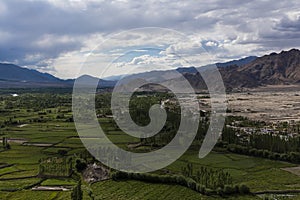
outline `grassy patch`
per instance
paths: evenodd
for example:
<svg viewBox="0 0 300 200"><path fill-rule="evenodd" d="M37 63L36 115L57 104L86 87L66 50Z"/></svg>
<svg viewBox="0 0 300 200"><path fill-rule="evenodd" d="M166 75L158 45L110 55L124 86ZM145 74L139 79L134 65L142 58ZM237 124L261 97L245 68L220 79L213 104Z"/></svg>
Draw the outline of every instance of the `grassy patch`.
<svg viewBox="0 0 300 200"><path fill-rule="evenodd" d="M159 199L168 200L180 200L184 199L186 200L205 199L205 200L222 199L217 196L210 196L212 197L202 195L194 191L189 189L182 186L175 185L159 184L154 184L137 181L117 181L105 181L93 184L92 188L95 199L104 199L135 200L143 199L152 200L161 200ZM257 199L256 197L244 196L241 197L237 196L235 197L225 198L228 199L243 199L247 200L253 199Z"/></svg>
<svg viewBox="0 0 300 200"><path fill-rule="evenodd" d="M44 181L40 184L43 186L66 186L75 185L76 183L77 182L72 179L48 179Z"/></svg>
<svg viewBox="0 0 300 200"><path fill-rule="evenodd" d="M71 192L51 191L33 191L27 190L25 191L21 191L5 193L4 192L0 193L1 199L6 200L22 200L26 199L35 200L66 200L71 199L70 196L71 196Z"/></svg>

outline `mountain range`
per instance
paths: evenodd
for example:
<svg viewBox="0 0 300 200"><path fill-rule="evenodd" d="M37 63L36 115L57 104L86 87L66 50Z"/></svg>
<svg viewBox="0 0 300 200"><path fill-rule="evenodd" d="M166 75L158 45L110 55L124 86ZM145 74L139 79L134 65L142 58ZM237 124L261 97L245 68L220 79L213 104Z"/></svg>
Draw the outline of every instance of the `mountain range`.
<svg viewBox="0 0 300 200"><path fill-rule="evenodd" d="M278 53L273 53L260 57L250 56L239 60L235 60L224 63L216 63L215 65L218 67L224 82L225 86L228 90L239 88L251 88L269 85L279 85L300 84L300 51L297 49L291 49L291 50ZM72 87L75 79L63 80L47 73L42 73L36 70L23 68L13 64L8 64L0 63L0 88L18 88L41 87ZM123 83L129 82L134 79L143 79L149 81L163 82L170 81L175 81L179 78L178 73L182 74L196 90L206 89L206 86L199 72L211 70L211 65L200 67L195 67L179 68L175 70L143 72L143 73L128 75ZM116 80L101 80L99 82L99 86L104 87L112 87L116 84ZM94 81L96 78L86 75L80 77L87 84Z"/></svg>
<svg viewBox="0 0 300 200"><path fill-rule="evenodd" d="M0 63L0 88L30 88L49 87L72 88L75 80L76 79L68 79L66 80L60 79L50 74L46 73L42 73L36 70L24 68L13 64ZM115 81L103 80L99 80L99 86L104 87L112 87L115 85ZM97 78L87 75L83 75L85 76L78 77L86 84L92 83Z"/></svg>
<svg viewBox="0 0 300 200"><path fill-rule="evenodd" d="M300 51L297 49L293 49L289 51L283 51L280 53L273 53L258 58L251 62L239 67L235 65L220 70L221 73L226 86L234 88L241 87L255 87L267 85L279 85L300 84Z"/></svg>
<svg viewBox="0 0 300 200"><path fill-rule="evenodd" d="M297 49L291 49L291 50L278 53L273 53L260 57L253 57L255 56L248 57L238 60L231 61L226 63L217 63L215 64L218 68L227 91L239 90L245 88L253 88L270 85L291 85L300 84L300 51ZM132 80L144 79L148 81L153 81L157 83L167 83L175 84L182 81L182 76L175 72L180 72L189 82L194 89L198 92L200 92L207 89L206 85L201 75L203 72L207 72L214 69L210 65L202 67L179 68L175 70L161 71L155 71L137 74L126 77L127 81L123 81L125 91L126 89L126 83L128 83ZM151 90L151 87L147 86L147 90ZM158 89L156 85L154 89Z"/></svg>
<svg viewBox="0 0 300 200"><path fill-rule="evenodd" d="M292 49L288 51L283 51L279 53L273 53L260 57L258 57L251 62L240 65L233 64L219 69L224 82L224 84L227 90L231 90L239 88L253 88L270 85L295 85L300 84L300 51L297 49ZM197 77L199 75L195 74L193 75Z"/></svg>

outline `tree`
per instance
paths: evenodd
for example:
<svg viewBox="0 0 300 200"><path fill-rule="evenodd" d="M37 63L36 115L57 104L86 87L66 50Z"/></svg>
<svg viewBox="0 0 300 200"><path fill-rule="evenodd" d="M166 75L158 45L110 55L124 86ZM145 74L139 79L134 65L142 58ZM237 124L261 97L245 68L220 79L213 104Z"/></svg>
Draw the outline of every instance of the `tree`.
<svg viewBox="0 0 300 200"><path fill-rule="evenodd" d="M250 192L250 191L249 187L243 184L243 186L242 184L239 188L239 192L242 194L249 194Z"/></svg>
<svg viewBox="0 0 300 200"><path fill-rule="evenodd" d="M73 189L71 195L71 199L74 200L82 200L83 193L81 189L81 180L79 180L77 184Z"/></svg>

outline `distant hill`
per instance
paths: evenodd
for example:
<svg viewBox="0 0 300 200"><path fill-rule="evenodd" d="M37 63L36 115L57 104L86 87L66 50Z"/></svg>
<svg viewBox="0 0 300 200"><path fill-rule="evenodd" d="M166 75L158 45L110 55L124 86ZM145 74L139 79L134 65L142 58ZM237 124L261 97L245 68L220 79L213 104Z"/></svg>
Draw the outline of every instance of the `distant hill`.
<svg viewBox="0 0 300 200"><path fill-rule="evenodd" d="M204 72L203 71L212 69L212 65L205 65L207 66L197 67L198 68L192 67L186 67L178 68L174 70L156 71L156 70L148 72L141 73L129 75L124 78L123 76L122 84L130 83L133 80L137 80L142 79L155 82L160 83L168 81L174 81L177 79L181 79L182 75L181 74L185 75L183 76L188 76L192 82L197 81L199 78L193 76L200 72ZM234 64L234 65L239 66L243 64L248 63L252 61L257 58L254 56L249 57L243 58L239 60L234 60L229 62L221 63L217 63L213 65L216 66L224 68L229 67ZM194 82L196 83L194 84L195 88L199 88L199 83ZM202 81L200 80L200 82L204 82Z"/></svg>
<svg viewBox="0 0 300 200"><path fill-rule="evenodd" d="M168 79L173 76L175 71L173 70L158 71L154 70L154 71L147 72L129 75L128 76L136 78L157 79L159 78L160 80L164 81L166 77ZM218 67L225 67L233 65L241 66L249 63L257 58L256 56L250 56L244 58L227 62L222 63L218 63L212 64ZM197 67L191 66L193 67L181 67L176 69L176 71L182 74L185 73L196 73L199 71L203 71L211 68L213 66L211 65L207 65L205 66ZM125 77L125 79L127 75L120 75L116 76L112 76L104 78L104 80L119 80Z"/></svg>
<svg viewBox="0 0 300 200"><path fill-rule="evenodd" d="M29 69L25 68L12 64L8 64L0 63L0 88L27 88L50 87L73 87L74 79L63 80L56 77L47 73L42 73L36 70ZM111 87L115 85L115 81L108 81L102 80L98 83L100 87ZM87 80L87 84L89 79L97 79L86 75L83 77Z"/></svg>
<svg viewBox="0 0 300 200"><path fill-rule="evenodd" d="M61 81L61 80L47 73L42 73L35 70L24 68L18 66L13 64L6 64L0 63L0 79L3 80L26 82L56 82Z"/></svg>
<svg viewBox="0 0 300 200"><path fill-rule="evenodd" d="M102 88L105 87L113 87L116 83L118 81L103 80L99 80L101 79L88 75L85 75L78 77L77 81L78 80L80 81L80 85L83 86L87 86L89 87L95 85L95 83L98 83L98 87ZM75 80L70 80L72 81L72 86Z"/></svg>

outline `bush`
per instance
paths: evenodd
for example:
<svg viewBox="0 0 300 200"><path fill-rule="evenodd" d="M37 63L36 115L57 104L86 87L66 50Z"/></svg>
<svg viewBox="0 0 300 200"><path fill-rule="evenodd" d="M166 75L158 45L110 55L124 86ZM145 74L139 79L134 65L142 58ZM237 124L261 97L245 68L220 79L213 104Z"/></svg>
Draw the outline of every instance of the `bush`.
<svg viewBox="0 0 300 200"><path fill-rule="evenodd" d="M188 178L190 179L187 179L187 187L193 190L196 190L196 182L192 179Z"/></svg>
<svg viewBox="0 0 300 200"><path fill-rule="evenodd" d="M65 150L58 150L57 153L62 156L65 156L68 152Z"/></svg>
<svg viewBox="0 0 300 200"><path fill-rule="evenodd" d="M81 159L77 159L76 162L75 167L78 172L82 172L85 168L86 170L87 165L85 161Z"/></svg>
<svg viewBox="0 0 300 200"><path fill-rule="evenodd" d="M202 194L206 193L205 192L205 186L201 185L197 183L196 186L196 191Z"/></svg>
<svg viewBox="0 0 300 200"><path fill-rule="evenodd" d="M206 188L205 193L204 194L209 196L215 194L215 193L212 189Z"/></svg>
<svg viewBox="0 0 300 200"><path fill-rule="evenodd" d="M263 150L263 156L264 158L268 158L270 154L271 153L267 150Z"/></svg>
<svg viewBox="0 0 300 200"><path fill-rule="evenodd" d="M235 193L239 193L239 185L235 185L234 187Z"/></svg>
<svg viewBox="0 0 300 200"><path fill-rule="evenodd" d="M250 149L249 152L250 155L256 155L256 149Z"/></svg>
<svg viewBox="0 0 300 200"><path fill-rule="evenodd" d="M224 193L228 195L231 194L240 192L237 190L236 192L236 188L232 186L228 185L225 185L224 189Z"/></svg>
<svg viewBox="0 0 300 200"><path fill-rule="evenodd" d="M218 187L216 192L217 192L218 195L223 196L224 194L223 189L219 187Z"/></svg>
<svg viewBox="0 0 300 200"><path fill-rule="evenodd" d="M180 185L185 185L186 181L185 182L185 177L180 175L178 176L176 176L176 183Z"/></svg>
<svg viewBox="0 0 300 200"><path fill-rule="evenodd" d="M239 192L242 194L249 194L250 192L250 191L249 187L243 184L243 186L242 184L239 188Z"/></svg>

